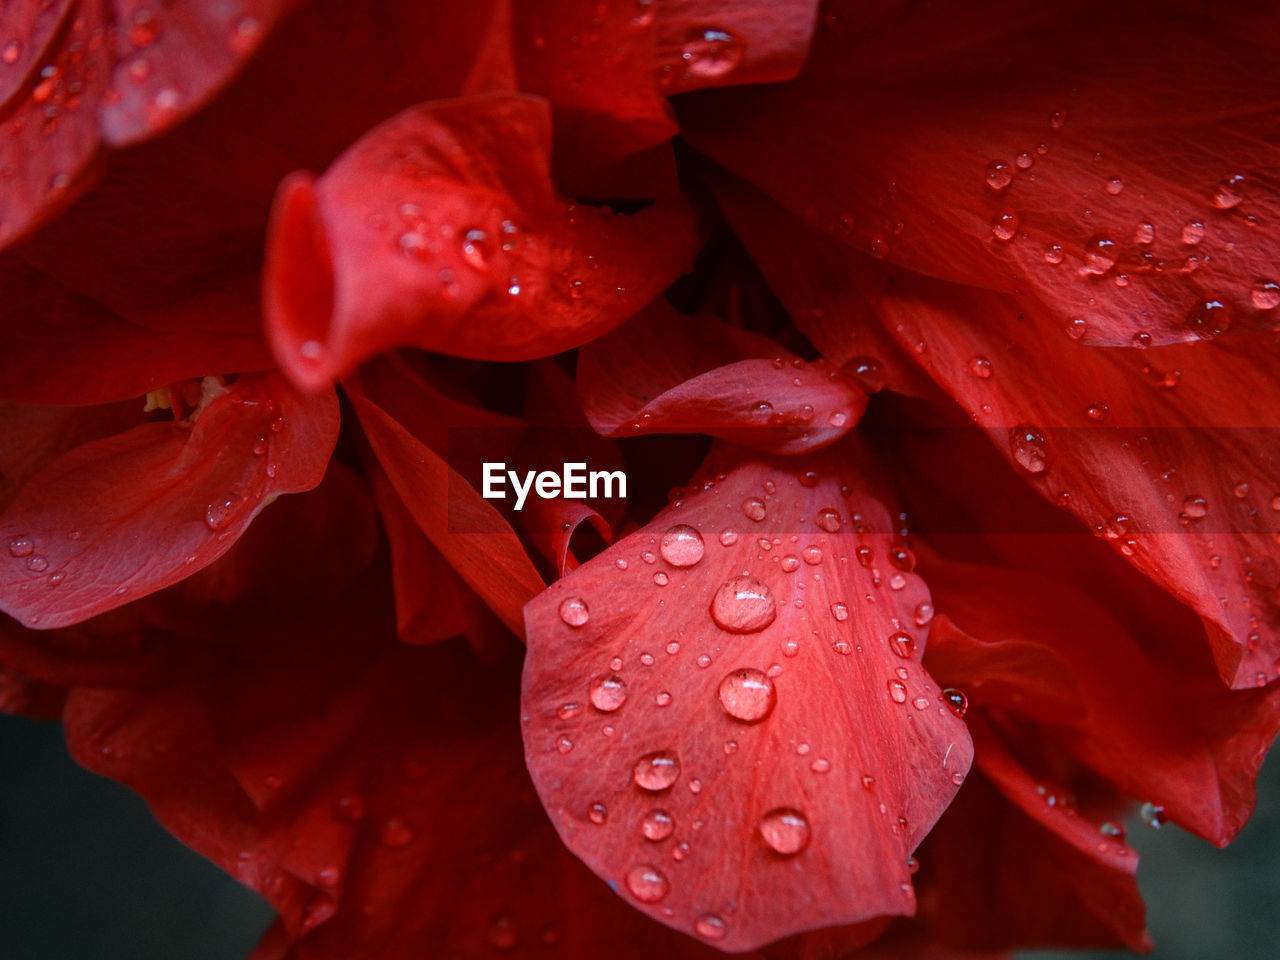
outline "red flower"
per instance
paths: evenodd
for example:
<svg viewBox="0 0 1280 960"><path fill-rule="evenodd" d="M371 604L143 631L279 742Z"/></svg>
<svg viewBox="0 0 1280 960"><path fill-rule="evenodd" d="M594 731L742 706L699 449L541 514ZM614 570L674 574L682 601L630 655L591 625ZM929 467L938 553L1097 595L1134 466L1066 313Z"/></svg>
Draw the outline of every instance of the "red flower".
<svg viewBox="0 0 1280 960"><path fill-rule="evenodd" d="M366 2L19 3L1 58L0 212L0 544L0 707L62 718L76 759L137 789L172 832L265 896L280 914L255 957L475 955L490 949L565 955L980 956L1026 945L1149 945L1122 819L1136 802L1214 843L1229 843L1252 811L1254 775L1280 724L1280 475L1271 455L1280 295L1274 47L1280 20L1182 4L1155 15L1135 4L1045 10L1013 1L972 9L809 2L503 0L465 5ZM489 496L483 462L516 472L580 464L627 480L626 498L535 493L518 508Z"/></svg>

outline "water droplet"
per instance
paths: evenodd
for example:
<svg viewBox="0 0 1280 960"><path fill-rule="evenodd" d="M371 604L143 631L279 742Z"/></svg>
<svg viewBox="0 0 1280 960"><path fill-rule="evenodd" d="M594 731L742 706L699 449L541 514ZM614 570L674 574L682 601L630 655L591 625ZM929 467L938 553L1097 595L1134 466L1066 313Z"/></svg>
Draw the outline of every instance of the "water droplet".
<svg viewBox="0 0 1280 960"><path fill-rule="evenodd" d="M1196 301L1188 317L1189 326L1198 337L1206 340L1215 338L1227 330L1230 325L1230 311L1222 301L1217 299L1204 299Z"/></svg>
<svg viewBox="0 0 1280 960"><path fill-rule="evenodd" d="M674 752L664 750L646 754L637 761L633 769L633 780L641 789L652 792L657 792L670 788L678 779L680 771L679 761Z"/></svg>
<svg viewBox="0 0 1280 960"><path fill-rule="evenodd" d="M869 775L865 775L860 779L865 790L869 790L873 789L875 785L875 778Z"/></svg>
<svg viewBox="0 0 1280 960"><path fill-rule="evenodd" d="M838 602L831 605L831 613L836 621L841 622L848 620L849 616L849 610L846 604Z"/></svg>
<svg viewBox="0 0 1280 960"><path fill-rule="evenodd" d="M647 841L658 842L666 839L671 836L675 828L674 820L667 811L659 809L653 809L646 814L642 823L642 832Z"/></svg>
<svg viewBox="0 0 1280 960"><path fill-rule="evenodd" d="M1086 411L1088 418L1097 422L1105 421L1110 411L1106 403L1097 403L1089 406Z"/></svg>
<svg viewBox="0 0 1280 960"><path fill-rule="evenodd" d="M1203 222L1197 221L1187 223L1182 229L1181 234L1181 239L1184 244L1193 246L1198 244L1204 239L1205 233L1205 226Z"/></svg>
<svg viewBox="0 0 1280 960"><path fill-rule="evenodd" d="M878 234L870 238L869 253L877 259L882 259L886 258L889 252L889 245L886 239Z"/></svg>
<svg viewBox="0 0 1280 960"><path fill-rule="evenodd" d="M992 232L996 239L1002 242L1011 242L1016 236L1019 224L1018 216L1013 210L1004 210L997 214L991 225Z"/></svg>
<svg viewBox="0 0 1280 960"><path fill-rule="evenodd" d="M673 640L666 645L666 652L670 655L674 655L678 653L680 648L680 642Z"/></svg>
<svg viewBox="0 0 1280 960"><path fill-rule="evenodd" d="M48 567L48 562L45 557L38 555L33 555L26 560L26 565L29 570L36 573L44 572Z"/></svg>
<svg viewBox="0 0 1280 960"><path fill-rule="evenodd" d="M781 558L780 563L780 567L784 572L791 573L796 571L800 565L800 561L798 557L793 554L789 554Z"/></svg>
<svg viewBox="0 0 1280 960"><path fill-rule="evenodd" d="M1123 189L1123 181L1118 177L1112 177L1107 183L1104 188L1108 194L1114 196L1120 194Z"/></svg>
<svg viewBox="0 0 1280 960"><path fill-rule="evenodd" d="M903 631L899 631L892 634L887 640L891 651L900 658L907 659L913 657L916 647L916 642L911 635Z"/></svg>
<svg viewBox="0 0 1280 960"><path fill-rule="evenodd" d="M696 664L699 668L706 669L712 664L713 660L708 654L704 653L699 655L696 660Z"/></svg>
<svg viewBox="0 0 1280 960"><path fill-rule="evenodd" d="M557 740L557 751L563 755L572 751L574 747L573 741L569 737L561 735Z"/></svg>
<svg viewBox="0 0 1280 960"><path fill-rule="evenodd" d="M727 927L725 921L717 915L707 914L700 917L695 921L694 930L697 935L709 941L718 941L724 939L727 933Z"/></svg>
<svg viewBox="0 0 1280 960"><path fill-rule="evenodd" d="M741 63L744 53L744 45L729 31L716 28L698 28L691 32L682 46L681 55L685 75L705 79L714 79L722 77L733 71Z"/></svg>
<svg viewBox="0 0 1280 960"><path fill-rule="evenodd" d="M9 542L9 551L12 557L19 558L30 556L34 550L34 541L29 537L24 535L11 538Z"/></svg>
<svg viewBox="0 0 1280 960"><path fill-rule="evenodd" d="M766 506L762 499L752 497L744 501L742 505L742 510L745 516L750 519L757 522L763 520L766 515Z"/></svg>
<svg viewBox="0 0 1280 960"><path fill-rule="evenodd" d="M1043 257L1046 263L1053 265L1061 264L1065 257L1063 247L1057 243L1050 243L1046 245Z"/></svg>
<svg viewBox="0 0 1280 960"><path fill-rule="evenodd" d="M1114 839L1122 843L1126 840L1127 833L1123 825L1111 821L1107 821L1102 824L1099 829L1101 834L1109 838Z"/></svg>
<svg viewBox="0 0 1280 960"><path fill-rule="evenodd" d="M1065 124L1066 116L1065 111L1059 110L1053 112L1049 118L1049 125L1052 129L1057 130L1061 129Z"/></svg>
<svg viewBox="0 0 1280 960"><path fill-rule="evenodd" d="M883 370L879 361L872 357L860 356L852 359L846 364L845 369L851 371L854 377L862 387L864 391L870 394L878 392L883 389L885 382Z"/></svg>
<svg viewBox="0 0 1280 960"><path fill-rule="evenodd" d="M820 548L811 544L802 550L801 555L805 563L809 565L814 566L821 564L822 560L822 552Z"/></svg>
<svg viewBox="0 0 1280 960"><path fill-rule="evenodd" d="M810 769L815 773L821 774L829 772L831 765L829 761L824 758L815 758L810 765Z"/></svg>
<svg viewBox="0 0 1280 960"><path fill-rule="evenodd" d="M835 428L842 428L849 422L849 418L847 414L842 411L833 411L830 415L828 419L829 424Z"/></svg>
<svg viewBox="0 0 1280 960"><path fill-rule="evenodd" d="M1049 467L1046 439L1037 427L1026 425L1020 425L1010 430L1010 439L1015 460L1020 467L1031 474L1041 474Z"/></svg>
<svg viewBox="0 0 1280 960"><path fill-rule="evenodd" d="M1252 304L1257 310L1271 310L1280 304L1280 284L1273 280L1261 279L1253 284L1250 294Z"/></svg>
<svg viewBox="0 0 1280 960"><path fill-rule="evenodd" d="M726 675L719 684L718 695L722 707L729 716L746 723L760 722L769 716L776 705L777 695L773 681L762 671L752 668L739 668Z"/></svg>
<svg viewBox="0 0 1280 960"><path fill-rule="evenodd" d="M932 604L927 602L922 602L916 606L913 617L915 622L918 626L924 626L932 621L934 614L934 608Z"/></svg>
<svg viewBox="0 0 1280 960"><path fill-rule="evenodd" d="M907 691L905 686L901 681L895 680L890 680L887 685L890 697L895 702L900 704L906 702L907 696Z"/></svg>
<svg viewBox="0 0 1280 960"><path fill-rule="evenodd" d="M972 375L980 379L989 379L992 374L992 366L990 360L981 356L975 356L969 360L968 367Z"/></svg>
<svg viewBox="0 0 1280 960"><path fill-rule="evenodd" d="M623 665L623 661L621 657L615 657L610 660L609 669L616 673L621 670Z"/></svg>
<svg viewBox="0 0 1280 960"><path fill-rule="evenodd" d="M942 696L943 700L954 715L960 718L964 717L968 708L968 703L966 695L958 689L954 688L947 688L942 691Z"/></svg>
<svg viewBox="0 0 1280 960"><path fill-rule="evenodd" d="M629 891L638 901L648 904L658 903L668 895L670 888L669 880L653 865L642 865L631 868L626 877L626 884Z"/></svg>
<svg viewBox="0 0 1280 960"><path fill-rule="evenodd" d="M1233 487L1233 495L1238 499L1244 499L1249 495L1251 488L1249 482L1240 482Z"/></svg>
<svg viewBox="0 0 1280 960"><path fill-rule="evenodd" d="M589 692L589 699L593 707L602 712L613 712L617 710L626 702L628 694L625 681L618 674L614 674L597 676L592 682Z"/></svg>
<svg viewBox="0 0 1280 960"><path fill-rule="evenodd" d="M207 505L205 511L204 519L206 524L210 529L215 531L223 529L230 525L238 513L245 504L244 498L236 492L229 492L221 498Z"/></svg>
<svg viewBox="0 0 1280 960"><path fill-rule="evenodd" d="M783 807L771 810L761 818L758 827L761 838L776 853L782 856L794 856L803 850L809 843L811 830L806 817L799 811L793 808Z"/></svg>
<svg viewBox="0 0 1280 960"><path fill-rule="evenodd" d="M714 596L710 608L711 616L718 626L732 633L753 633L762 630L773 622L776 616L776 605L773 597L767 586L755 577L743 575L731 579L723 583Z"/></svg>
<svg viewBox="0 0 1280 960"><path fill-rule="evenodd" d="M1243 191L1246 177L1239 173L1226 177L1220 181L1214 191L1212 201L1215 207L1222 210L1233 209L1243 201Z"/></svg>
<svg viewBox="0 0 1280 960"><path fill-rule="evenodd" d="M661 691L655 695L655 702L657 706L662 707L668 706L672 701L672 694L666 691Z"/></svg>
<svg viewBox="0 0 1280 960"><path fill-rule="evenodd" d="M1074 341L1081 341L1087 332L1087 322L1082 318L1077 317L1069 319L1066 329L1067 336Z"/></svg>
<svg viewBox="0 0 1280 960"><path fill-rule="evenodd" d="M653 579L654 583L659 586L664 586L668 584L669 580L669 575L662 571L659 571L654 574Z"/></svg>
<svg viewBox="0 0 1280 960"><path fill-rule="evenodd" d="M1158 829L1163 826L1167 819L1163 806L1150 802L1146 802L1142 804L1140 811L1140 816L1143 822L1148 826L1154 829Z"/></svg>
<svg viewBox="0 0 1280 960"><path fill-rule="evenodd" d="M738 534L730 529L726 529L721 532L718 538L722 546L728 547L736 544L738 538Z"/></svg>
<svg viewBox="0 0 1280 960"><path fill-rule="evenodd" d="M1149 222L1141 222L1135 229L1134 242L1143 245L1147 245L1153 242L1155 237L1155 229L1153 224Z"/></svg>
<svg viewBox="0 0 1280 960"><path fill-rule="evenodd" d="M606 822L608 814L607 808L605 804L597 802L592 804L588 810L588 817L592 823L600 825Z"/></svg>
<svg viewBox="0 0 1280 960"><path fill-rule="evenodd" d="M1118 250L1116 242L1111 237L1104 235L1096 235L1088 240L1084 249L1084 263L1081 269L1082 274L1101 276L1109 272L1116 264L1118 256Z"/></svg>
<svg viewBox="0 0 1280 960"><path fill-rule="evenodd" d="M21 54L21 44L19 40L15 39L11 39L5 45L0 53L0 61L6 64L12 64L16 62Z"/></svg>
<svg viewBox="0 0 1280 960"><path fill-rule="evenodd" d="M681 568L693 566L701 560L705 551L703 538L697 529L687 524L678 524L669 529L662 537L659 551L662 558L672 566Z"/></svg>
<svg viewBox="0 0 1280 960"><path fill-rule="evenodd" d="M564 623L575 628L585 625L589 619L589 609L585 601L579 597L572 597L564 599L559 606L559 615Z"/></svg>
<svg viewBox="0 0 1280 960"><path fill-rule="evenodd" d="M1201 520L1207 515L1208 507L1206 499L1198 495L1189 495L1184 500L1179 518L1180 523L1186 526Z"/></svg>
<svg viewBox="0 0 1280 960"><path fill-rule="evenodd" d="M411 828L399 816L390 816L379 827L379 839L385 846L393 848L402 848L411 843L414 838L414 834Z"/></svg>
<svg viewBox="0 0 1280 960"><path fill-rule="evenodd" d="M988 186L996 192L1006 188L1012 183L1013 175L1008 163L1002 160L993 160L987 165L985 178Z"/></svg>
<svg viewBox="0 0 1280 960"><path fill-rule="evenodd" d="M835 533L840 529L842 521L837 510L828 507L820 509L817 513L815 520L816 525L823 530L830 533Z"/></svg>

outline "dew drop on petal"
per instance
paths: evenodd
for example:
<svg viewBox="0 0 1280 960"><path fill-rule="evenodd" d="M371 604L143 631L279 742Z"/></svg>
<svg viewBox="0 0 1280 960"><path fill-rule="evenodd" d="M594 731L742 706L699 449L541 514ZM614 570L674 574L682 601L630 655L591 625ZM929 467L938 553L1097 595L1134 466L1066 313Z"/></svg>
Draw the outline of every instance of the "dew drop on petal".
<svg viewBox="0 0 1280 960"><path fill-rule="evenodd" d="M33 555L27 559L26 565L29 570L36 573L44 572L48 567L48 560L44 557L40 555ZM117 592L123 592L123 587L122 589Z"/></svg>
<svg viewBox="0 0 1280 960"><path fill-rule="evenodd" d="M719 28L697 28L688 35L681 48L681 56L684 72L688 76L706 79L720 78L732 72L742 61L744 54L744 45L733 33Z"/></svg>
<svg viewBox="0 0 1280 960"><path fill-rule="evenodd" d="M1117 243L1107 235L1096 235L1086 242L1084 250L1084 262L1081 272L1086 275L1102 276L1109 272L1116 264L1118 257Z"/></svg>
<svg viewBox="0 0 1280 960"><path fill-rule="evenodd" d="M1102 835L1122 843L1126 840L1127 832L1123 825L1110 821L1102 823L1099 830Z"/></svg>
<svg viewBox="0 0 1280 960"><path fill-rule="evenodd" d="M723 708L728 715L744 723L757 723L768 717L776 705L777 697L774 683L765 673L753 668L740 668L729 673L722 680L718 689L718 697Z"/></svg>
<svg viewBox="0 0 1280 960"><path fill-rule="evenodd" d="M1238 173L1221 179L1214 191L1212 198L1213 205L1217 208L1223 210L1233 209L1241 203L1244 198L1243 191L1246 177Z"/></svg>
<svg viewBox="0 0 1280 960"><path fill-rule="evenodd" d="M958 689L954 688L947 688L942 691L942 697L945 703L953 714L959 718L963 718L967 711L968 707L968 703L966 695Z"/></svg>
<svg viewBox="0 0 1280 960"><path fill-rule="evenodd" d="M1149 245L1155 240L1155 229L1153 224L1149 222L1142 222L1135 228L1134 239L1135 242L1142 245Z"/></svg>
<svg viewBox="0 0 1280 960"><path fill-rule="evenodd" d="M906 702L907 696L907 691L905 686L901 681L895 680L888 681L888 689L891 699L895 702L900 704Z"/></svg>
<svg viewBox="0 0 1280 960"><path fill-rule="evenodd" d="M693 566L701 560L705 551L705 544L699 531L693 526L686 524L677 524L664 533L660 545L659 552L662 558L672 566L681 568Z"/></svg>
<svg viewBox="0 0 1280 960"><path fill-rule="evenodd" d="M1280 305L1280 284L1273 280L1260 279L1253 284L1250 294L1251 301L1254 307L1259 310L1271 310Z"/></svg>
<svg viewBox="0 0 1280 960"><path fill-rule="evenodd" d="M772 594L766 585L757 578L746 575L731 578L720 586L713 598L710 609L713 620L723 629L733 633L753 633L762 630L773 622L776 616L776 605Z"/></svg>
<svg viewBox="0 0 1280 960"><path fill-rule="evenodd" d="M667 811L660 809L653 809L646 814L642 823L642 832L644 837L651 842L658 842L669 838L675 830L675 824L673 819Z"/></svg>
<svg viewBox="0 0 1280 960"><path fill-rule="evenodd" d="M560 617L565 624L576 628L585 625L589 619L589 609L585 601L579 597L570 597L562 601L558 608Z"/></svg>
<svg viewBox="0 0 1280 960"><path fill-rule="evenodd" d="M602 712L613 712L617 710L626 702L628 694L625 681L617 673L597 676L592 682L589 692L589 699L593 707Z"/></svg>
<svg viewBox="0 0 1280 960"><path fill-rule="evenodd" d="M727 927L725 921L719 916L712 914L706 914L695 920L694 930L697 935L708 941L718 941L724 939L727 933Z"/></svg>
<svg viewBox="0 0 1280 960"><path fill-rule="evenodd" d="M809 565L814 566L821 564L822 560L822 552L820 548L814 545L809 545L802 550L801 555L805 563Z"/></svg>
<svg viewBox="0 0 1280 960"><path fill-rule="evenodd" d="M1197 221L1187 223L1182 229L1181 234L1181 239L1184 244L1192 246L1199 244L1204 239L1205 233L1205 226L1203 222Z"/></svg>
<svg viewBox="0 0 1280 960"><path fill-rule="evenodd" d="M1067 336L1074 341L1082 340L1087 332L1087 322L1082 318L1077 317L1069 319L1066 328Z"/></svg>
<svg viewBox="0 0 1280 960"><path fill-rule="evenodd" d="M658 903L668 895L670 888L669 880L653 865L641 865L633 868L627 873L626 884L629 891L636 900L648 904Z"/></svg>
<svg viewBox="0 0 1280 960"><path fill-rule="evenodd" d="M1206 299L1196 300L1188 316L1188 324L1195 335L1204 340L1216 338L1228 329L1231 322L1230 312L1225 303L1218 299Z"/></svg>
<svg viewBox="0 0 1280 960"><path fill-rule="evenodd" d="M992 365L990 360L981 356L975 356L969 360L968 367L972 375L980 379L989 379L992 374Z"/></svg>
<svg viewBox="0 0 1280 960"><path fill-rule="evenodd" d="M899 631L892 634L888 639L890 650L897 656L904 659L912 658L916 648L916 642L911 635L903 631Z"/></svg>
<svg viewBox="0 0 1280 960"><path fill-rule="evenodd" d="M752 497L743 502L742 507L743 514L750 520L758 522L763 520L766 515L766 506L762 499Z"/></svg>
<svg viewBox="0 0 1280 960"><path fill-rule="evenodd" d="M596 802L591 805L588 810L588 817L593 824L600 825L606 822L608 813L607 808L603 803Z"/></svg>
<svg viewBox="0 0 1280 960"><path fill-rule="evenodd" d="M803 813L789 806L771 810L761 818L758 828L761 837L769 848L781 856L793 856L801 852L809 843L811 830L809 823Z"/></svg>
<svg viewBox="0 0 1280 960"><path fill-rule="evenodd" d="M1150 802L1144 802L1140 809L1140 816L1143 822L1148 826L1154 829L1158 829L1163 826L1167 819L1163 806Z"/></svg>
<svg viewBox="0 0 1280 960"><path fill-rule="evenodd" d="M1032 474L1041 474L1049 467L1046 438L1038 428L1027 425L1019 425L1010 430L1010 439L1016 463L1025 471Z"/></svg>
<svg viewBox="0 0 1280 960"><path fill-rule="evenodd" d="M1003 210L993 220L991 226L992 233L997 240L1006 243L1010 242L1016 237L1019 224L1017 213L1011 210Z"/></svg>
<svg viewBox="0 0 1280 960"><path fill-rule="evenodd" d="M831 605L831 611L832 615L836 621L841 622L848 620L849 616L849 610L847 604L838 602Z"/></svg>
<svg viewBox="0 0 1280 960"><path fill-rule="evenodd" d="M204 518L206 524L210 529L215 531L223 529L230 525L245 503L244 497L234 492L229 492L220 498L210 503L206 506Z"/></svg>
<svg viewBox="0 0 1280 960"><path fill-rule="evenodd" d="M637 786L647 791L656 792L670 788L679 777L680 769L679 761L674 752L664 750L650 753L643 756L637 761L633 769L633 779Z"/></svg>
<svg viewBox="0 0 1280 960"><path fill-rule="evenodd" d="M1057 243L1050 243L1046 245L1043 257L1044 261L1048 264L1053 265L1061 264L1065 257L1064 251L1062 245Z"/></svg>
<svg viewBox="0 0 1280 960"><path fill-rule="evenodd" d="M914 622L919 626L924 626L928 624L932 621L934 614L934 608L932 604L927 602L922 602L915 607L914 614Z"/></svg>
<svg viewBox="0 0 1280 960"><path fill-rule="evenodd" d="M27 535L12 537L9 542L9 551L12 557L17 558L29 557L34 552L34 541Z"/></svg>
<svg viewBox="0 0 1280 960"><path fill-rule="evenodd" d="M789 554L781 558L780 567L784 572L791 573L796 571L800 565L800 559L793 554Z"/></svg>
<svg viewBox="0 0 1280 960"><path fill-rule="evenodd" d="M1012 183L1013 175L1008 163L1002 160L993 160L987 165L985 179L991 190L998 191L1005 189Z"/></svg>
<svg viewBox="0 0 1280 960"><path fill-rule="evenodd" d="M832 534L840 530L842 521L837 510L828 507L819 510L815 518L815 522L819 528Z"/></svg>

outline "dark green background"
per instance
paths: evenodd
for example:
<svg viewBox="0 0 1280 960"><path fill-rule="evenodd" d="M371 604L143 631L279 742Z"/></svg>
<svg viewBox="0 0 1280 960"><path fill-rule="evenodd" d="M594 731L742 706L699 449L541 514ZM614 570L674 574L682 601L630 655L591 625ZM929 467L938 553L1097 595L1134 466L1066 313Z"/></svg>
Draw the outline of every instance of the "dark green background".
<svg viewBox="0 0 1280 960"><path fill-rule="evenodd" d="M154 822L142 801L121 786L79 769L67 756L57 724L0 717L0 958L15 960L242 960L271 921L271 911L260 898L178 843ZM1280 764L1274 756L1265 768L1260 787L1259 810L1233 846L1221 852L1169 825L1158 832L1134 823L1129 836L1142 855L1140 877L1159 960L1269 960L1280 955ZM1037 951L1023 955L1029 960L1124 957L1123 953L1080 954Z"/></svg>

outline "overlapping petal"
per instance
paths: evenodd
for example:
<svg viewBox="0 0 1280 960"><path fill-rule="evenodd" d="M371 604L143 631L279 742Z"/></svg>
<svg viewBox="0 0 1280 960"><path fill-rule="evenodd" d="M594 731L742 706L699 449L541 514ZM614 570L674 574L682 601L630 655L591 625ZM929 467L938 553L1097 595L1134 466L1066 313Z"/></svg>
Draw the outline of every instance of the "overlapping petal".
<svg viewBox="0 0 1280 960"><path fill-rule="evenodd" d="M799 931L915 911L905 861L963 781L971 755L967 734L917 660L928 588L910 570L910 554L894 548L890 522L854 452L844 446L842 457L820 454L793 461L730 458L708 464L706 485L544 592L525 608L529 643L523 707L527 761L544 804L566 844L628 900L652 917L732 951L748 949Z"/></svg>
<svg viewBox="0 0 1280 960"><path fill-rule="evenodd" d="M550 120L546 101L522 95L494 94L412 107L368 134L317 181L302 173L288 179L279 189L269 245L266 290L266 330L281 364L295 381L311 389L326 384L377 352L402 344L483 359L518 360L554 353L580 344L615 326L654 297L690 263L698 241L692 212L679 197L664 198L632 216L575 203L558 196L549 177Z"/></svg>
<svg viewBox="0 0 1280 960"><path fill-rule="evenodd" d="M30 478L0 518L0 535L9 553L0 572L0 602L6 612L28 626L47 628L75 623L179 581L217 559L242 535L258 512L280 494L310 489L320 482L337 436L337 402L332 393L303 398L276 374L244 376L207 403L193 423L151 422L79 445L46 464Z"/></svg>
<svg viewBox="0 0 1280 960"><path fill-rule="evenodd" d="M704 433L767 452L796 453L829 446L853 428L866 405L866 395L849 379L823 360L807 363L769 339L706 317L684 317L659 300L619 329L584 346L578 355L578 383L585 413L595 429L608 436L621 437L652 433Z"/></svg>
<svg viewBox="0 0 1280 960"><path fill-rule="evenodd" d="M1194 5L1173 8L1156 23L1140 5L1037 8L1014 2L987 7L979 20L962 8L863 4L832 3L805 73L796 81L760 91L703 94L680 110L684 136L723 165L756 184L797 215L856 249L938 278L1021 294L1061 327L1076 322L1086 343L1179 342L1214 336L1224 328L1268 329L1280 299L1275 266L1280 238L1272 226L1279 209L1276 103L1280 88L1264 34ZM1173 63L1185 65L1204 80L1191 85ZM793 144L806 143L804 166L797 172Z"/></svg>

